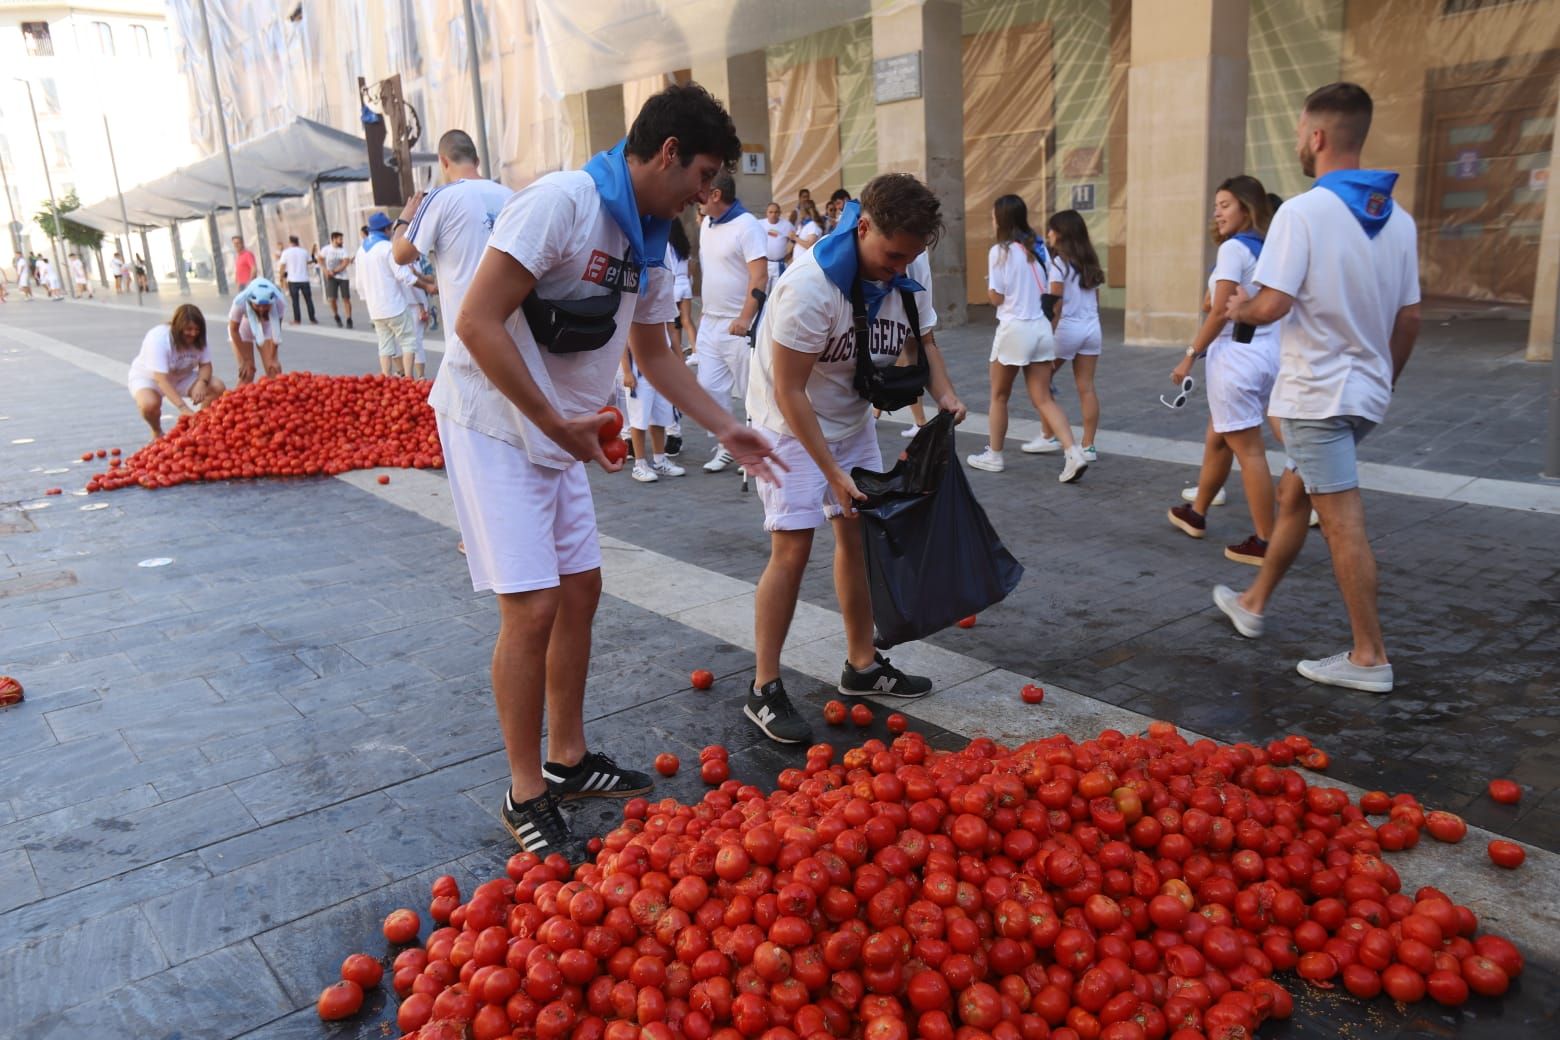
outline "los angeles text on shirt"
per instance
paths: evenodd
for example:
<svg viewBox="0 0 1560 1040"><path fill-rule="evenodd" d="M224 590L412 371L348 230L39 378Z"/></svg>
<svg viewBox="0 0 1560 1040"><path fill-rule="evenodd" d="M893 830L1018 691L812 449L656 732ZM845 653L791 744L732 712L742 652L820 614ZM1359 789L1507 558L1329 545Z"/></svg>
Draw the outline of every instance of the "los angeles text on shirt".
<svg viewBox="0 0 1560 1040"><path fill-rule="evenodd" d="M897 358L902 352L904 343L910 332L909 327L890 317L879 317L869 324L870 335L869 354L878 357L887 356ZM855 329L853 325L839 336L830 338L816 363L833 363L853 360L855 356Z"/></svg>
<svg viewBox="0 0 1560 1040"><path fill-rule="evenodd" d="M619 259L601 250L594 250L583 272L582 279L608 288L638 294L641 273L639 266L628 263L626 259Z"/></svg>

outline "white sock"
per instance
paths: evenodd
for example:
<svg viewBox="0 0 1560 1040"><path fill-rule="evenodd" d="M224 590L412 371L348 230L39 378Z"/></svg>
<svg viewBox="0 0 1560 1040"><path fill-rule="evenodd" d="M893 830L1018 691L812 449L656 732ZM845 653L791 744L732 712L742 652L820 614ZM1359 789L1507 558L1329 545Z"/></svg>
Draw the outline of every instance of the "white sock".
<svg viewBox="0 0 1560 1040"><path fill-rule="evenodd" d="M659 465L665 463L666 459L666 454L662 453L655 454L653 458L654 464Z"/></svg>

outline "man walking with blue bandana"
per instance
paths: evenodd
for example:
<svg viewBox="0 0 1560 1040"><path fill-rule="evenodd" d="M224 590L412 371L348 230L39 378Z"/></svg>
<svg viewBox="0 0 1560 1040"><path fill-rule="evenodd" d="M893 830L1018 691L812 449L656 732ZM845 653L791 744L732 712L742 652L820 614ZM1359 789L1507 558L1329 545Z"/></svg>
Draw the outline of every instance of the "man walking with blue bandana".
<svg viewBox="0 0 1560 1040"><path fill-rule="evenodd" d="M1227 309L1229 319L1256 326L1289 318L1280 331L1280 365L1268 410L1281 421L1289 464L1280 481L1275 531L1256 581L1243 593L1216 585L1213 600L1244 637L1262 635L1266 605L1306 539L1310 510L1315 508L1332 557L1334 573L1350 619L1353 647L1334 656L1298 662L1298 673L1315 682L1376 693L1391 692L1394 679L1381 632L1377 606L1377 569L1367 536L1357 473L1357 444L1384 419L1396 381L1409 360L1420 325L1416 227L1410 215L1390 198L1397 173L1360 168L1360 158L1374 110L1370 95L1356 84L1340 82L1318 89L1307 98L1298 128L1298 157L1305 175L1318 178L1312 190L1284 203L1272 223L1252 280L1263 287L1253 299L1238 289Z"/></svg>
<svg viewBox="0 0 1560 1040"><path fill-rule="evenodd" d="M500 211L454 324L432 397L452 496L474 588L495 592L501 621L492 664L494 694L511 777L501 813L504 825L524 851L576 859L583 850L558 809L559 800L594 796L627 797L650 790L651 778L587 747L582 714L593 620L601 591L601 553L585 463L616 473L599 434L608 417L597 412L613 398L625 343L637 367L661 393L708 430L758 479L779 479L768 441L700 389L693 374L668 345L664 324L676 319L672 273L663 265L671 223L689 204L705 201L712 180L740 156L740 142L728 113L703 87L687 84L669 87L646 102L623 142L589 160L584 170L549 174L512 196ZM545 760L540 749L544 705L547 717Z"/></svg>
<svg viewBox="0 0 1560 1040"><path fill-rule="evenodd" d="M755 681L744 708L746 717L777 743L809 743L811 728L791 704L780 677L780 655L795 610L815 531L827 523L835 533L834 582L845 629L847 653L839 686L842 694L920 697L931 690L931 680L902 672L876 651L863 544L855 502L865 498L849 475L853 467L883 470L872 405L855 387L857 350L867 350L871 364L886 370L905 352L923 350L929 370L928 389L940 408L962 422L966 409L956 395L932 333L936 322L927 251L943 228L938 197L912 175L882 174L864 187L860 202L846 203L837 226L779 278L761 323L746 400L749 418L776 441L776 454L788 471L784 485L759 484L772 557L758 585L755 602ZM858 325L866 330L867 342L858 342L857 300L863 311Z"/></svg>
<svg viewBox="0 0 1560 1040"><path fill-rule="evenodd" d="M759 305L752 292L765 290L768 280L767 237L759 220L738 200L732 173L723 170L715 179L704 205L697 255L702 276L700 296L702 309L698 332L698 383L715 399L730 407L730 397L747 393L749 359L749 331ZM703 470L712 473L723 471L733 460L730 452L719 445Z"/></svg>

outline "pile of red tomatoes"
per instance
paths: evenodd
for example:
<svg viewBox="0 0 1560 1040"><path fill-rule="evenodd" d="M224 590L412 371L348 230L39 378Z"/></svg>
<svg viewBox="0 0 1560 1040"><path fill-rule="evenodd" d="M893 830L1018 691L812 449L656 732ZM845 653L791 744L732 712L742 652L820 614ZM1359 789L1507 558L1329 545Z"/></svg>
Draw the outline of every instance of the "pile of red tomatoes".
<svg viewBox="0 0 1560 1040"><path fill-rule="evenodd" d="M375 375L350 377L291 372L232 390L195 415L182 415L169 433L121 462L116 448L107 470L94 475L85 487L89 492L137 485L146 488L168 487L193 481L284 476L336 475L350 470L377 467L439 468L444 464L433 413L427 402L429 382Z"/></svg>
<svg viewBox="0 0 1560 1040"><path fill-rule="evenodd" d="M395 956L391 974L402 1032L419 1039L529 1037L545 1040L809 1040L831 1036L884 1040L1246 1040L1267 1020L1292 1014L1292 994L1271 977L1279 971L1362 996L1458 1005L1474 994L1497 997L1524 968L1521 953L1506 939L1480 934L1474 913L1431 887L1409 894L1383 855L1382 828L1419 832L1427 818L1411 797L1390 800L1380 827L1340 789L1310 785L1290 764L1314 749L1294 735L1265 747L1188 741L1170 725L1158 722L1140 737L1109 730L1082 744L1060 735L1009 749L979 738L957 753L934 750L914 731L836 753L822 744L770 794L730 779L693 804L635 799L590 861L571 869L561 856L514 855L503 877L485 882L464 899L450 876L434 882L429 910L437 930ZM415 942L419 916L401 908L385 921L391 942Z"/></svg>

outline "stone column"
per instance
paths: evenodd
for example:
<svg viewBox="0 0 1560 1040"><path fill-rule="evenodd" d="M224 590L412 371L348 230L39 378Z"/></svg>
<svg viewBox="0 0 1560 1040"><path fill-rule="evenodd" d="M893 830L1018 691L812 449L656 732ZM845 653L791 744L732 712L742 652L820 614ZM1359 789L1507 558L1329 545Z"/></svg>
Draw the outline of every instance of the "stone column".
<svg viewBox="0 0 1560 1040"><path fill-rule="evenodd" d="M260 275L275 283L265 212L262 199L258 197L253 200L251 208L255 230L255 241L252 248L257 254Z"/></svg>
<svg viewBox="0 0 1560 1040"><path fill-rule="evenodd" d="M579 170L591 156L614 145L625 136L628 124L625 114L624 95L622 85L613 85L567 96L565 103L566 111L574 132L570 168Z"/></svg>
<svg viewBox="0 0 1560 1040"><path fill-rule="evenodd" d="M155 293L158 289L151 252L145 229L143 228L138 232L141 244L141 254L144 259L144 266L147 283L147 291Z"/></svg>
<svg viewBox="0 0 1560 1040"><path fill-rule="evenodd" d="M771 200L772 176L765 54L760 50L692 66L692 80L706 89L726 106L732 117L745 152L757 152L763 156L763 174L744 173L739 162L736 178L738 196L749 210L762 219L764 209Z"/></svg>
<svg viewBox="0 0 1560 1040"><path fill-rule="evenodd" d="M1240 0L1184 0L1174 4L1134 3L1131 10L1128 133L1126 340L1133 343L1185 346L1195 333L1214 249L1207 232L1214 186L1244 169L1246 100L1248 89L1248 6Z"/></svg>
<svg viewBox="0 0 1560 1040"><path fill-rule="evenodd" d="M1557 328L1557 311L1560 307L1560 175L1560 133L1555 133L1553 141L1536 273L1526 355L1528 361L1553 360Z"/></svg>
<svg viewBox="0 0 1560 1040"><path fill-rule="evenodd" d="M169 225L170 238L174 255L175 270L181 296L189 297L190 293L186 260L183 249L178 220Z"/></svg>
<svg viewBox="0 0 1560 1040"><path fill-rule="evenodd" d="M909 172L923 180L941 199L945 230L938 246L931 251L934 299L941 325L958 325L966 321L964 180L963 175L963 109L961 4L956 0L925 0L924 4L872 17L873 55L875 61L912 54L920 54L921 97L879 104L876 109L878 167L881 172Z"/></svg>
<svg viewBox="0 0 1560 1040"><path fill-rule="evenodd" d="M214 211L207 216L207 225L209 244L217 289L219 293L225 296L229 293L229 285L225 269L224 257L217 218Z"/></svg>

